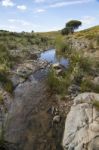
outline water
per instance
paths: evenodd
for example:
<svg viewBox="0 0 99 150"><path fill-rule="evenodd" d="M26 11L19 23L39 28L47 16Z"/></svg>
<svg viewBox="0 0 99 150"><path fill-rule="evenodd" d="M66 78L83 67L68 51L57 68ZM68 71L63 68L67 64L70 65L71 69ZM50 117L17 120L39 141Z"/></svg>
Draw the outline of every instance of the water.
<svg viewBox="0 0 99 150"><path fill-rule="evenodd" d="M56 50L54 49L50 49L52 50L45 51L40 54L40 58L41 60L45 60L53 64L54 63L59 63L65 67L69 66L68 65L68 59L63 56L58 55L56 54Z"/></svg>

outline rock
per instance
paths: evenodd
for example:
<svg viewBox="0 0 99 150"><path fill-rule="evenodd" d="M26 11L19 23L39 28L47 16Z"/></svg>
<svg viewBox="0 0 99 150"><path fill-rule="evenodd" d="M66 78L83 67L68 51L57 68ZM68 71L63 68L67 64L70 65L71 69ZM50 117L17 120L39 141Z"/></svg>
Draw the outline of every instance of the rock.
<svg viewBox="0 0 99 150"><path fill-rule="evenodd" d="M14 88L19 84L23 83L25 80L25 79L17 75L14 75L10 78L13 84Z"/></svg>
<svg viewBox="0 0 99 150"><path fill-rule="evenodd" d="M57 71L56 69L56 75L62 75L63 71L62 69L58 69Z"/></svg>
<svg viewBox="0 0 99 150"><path fill-rule="evenodd" d="M57 75L62 75L63 71L64 73L65 67L64 66L58 63L56 63L51 66L54 68Z"/></svg>
<svg viewBox="0 0 99 150"><path fill-rule="evenodd" d="M56 63L51 66L55 69L60 69L61 67L59 63Z"/></svg>
<svg viewBox="0 0 99 150"><path fill-rule="evenodd" d="M38 54L36 53L31 53L30 55L30 59L32 59L36 60L38 58Z"/></svg>
<svg viewBox="0 0 99 150"><path fill-rule="evenodd" d="M69 86L68 91L69 93L74 95L75 93L76 95L76 97L79 91L80 91L80 87L77 85L73 84Z"/></svg>
<svg viewBox="0 0 99 150"><path fill-rule="evenodd" d="M26 78L32 73L32 70L26 67L21 67L17 69L17 75L21 77Z"/></svg>
<svg viewBox="0 0 99 150"><path fill-rule="evenodd" d="M74 105L72 106L70 111L67 117L65 125L65 129L62 143L64 150L87 150L85 149L92 150L99 150L99 115L99 111L93 105L93 101L95 100L99 101L99 94L91 93L85 93L78 95L74 100Z"/></svg>
<svg viewBox="0 0 99 150"><path fill-rule="evenodd" d="M59 63L56 63L52 65L53 68L57 70L58 69L64 69L65 67Z"/></svg>
<svg viewBox="0 0 99 150"><path fill-rule="evenodd" d="M56 115L55 117L54 115L53 122L54 123L59 123L61 119L62 118L58 115Z"/></svg>
<svg viewBox="0 0 99 150"><path fill-rule="evenodd" d="M95 85L99 85L99 76L94 78L93 82Z"/></svg>

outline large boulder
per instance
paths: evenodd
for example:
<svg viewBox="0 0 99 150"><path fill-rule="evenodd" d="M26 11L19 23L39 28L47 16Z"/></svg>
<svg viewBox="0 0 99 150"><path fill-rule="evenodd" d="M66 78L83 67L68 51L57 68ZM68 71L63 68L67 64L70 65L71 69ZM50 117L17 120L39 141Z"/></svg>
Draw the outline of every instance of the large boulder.
<svg viewBox="0 0 99 150"><path fill-rule="evenodd" d="M65 125L65 129L62 143L64 150L99 150L99 94L91 93L85 93L78 95L74 100L74 105L72 106L70 111L67 117Z"/></svg>

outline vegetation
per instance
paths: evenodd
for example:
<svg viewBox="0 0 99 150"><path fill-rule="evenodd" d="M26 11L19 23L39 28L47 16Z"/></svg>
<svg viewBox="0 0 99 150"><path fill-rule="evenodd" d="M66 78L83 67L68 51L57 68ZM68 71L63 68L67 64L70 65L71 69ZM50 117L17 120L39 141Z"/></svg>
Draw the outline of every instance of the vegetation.
<svg viewBox="0 0 99 150"><path fill-rule="evenodd" d="M68 74L66 71L66 75L64 72L63 76L59 77L58 78L55 72L55 70L51 69L48 75L47 83L48 83L50 89L53 93L57 93L61 95L63 95L65 93L66 95L67 91L67 88L71 83L69 79L70 73L69 75L69 71Z"/></svg>
<svg viewBox="0 0 99 150"><path fill-rule="evenodd" d="M65 28L61 30L61 34L64 35L68 35L70 32L69 28Z"/></svg>
<svg viewBox="0 0 99 150"><path fill-rule="evenodd" d="M34 50L38 48L39 49L45 49L46 47L51 45L52 40L50 40L50 38L46 36L43 36L37 33L32 32L30 33L23 32L21 33L12 32L6 31L2 31L1 29L0 34L0 44L6 45L4 46L8 48L8 50L12 51L10 50L22 50L26 49L27 51L32 48L33 50L34 48Z"/></svg>
<svg viewBox="0 0 99 150"><path fill-rule="evenodd" d="M93 102L93 106L95 106L95 107L99 112L99 101L95 100Z"/></svg>
<svg viewBox="0 0 99 150"><path fill-rule="evenodd" d="M55 41L55 45L57 52L63 53L70 49L70 48L69 44L65 41L63 36L61 35L60 35L56 37Z"/></svg>
<svg viewBox="0 0 99 150"><path fill-rule="evenodd" d="M71 33L74 33L75 30L79 28L80 25L81 27L82 23L83 22L76 20L70 20L72 21L67 22L65 27L64 30L63 28L61 32L63 35L67 35Z"/></svg>
<svg viewBox="0 0 99 150"><path fill-rule="evenodd" d="M1 92L0 94L0 104L4 103L3 102L3 96Z"/></svg>
<svg viewBox="0 0 99 150"><path fill-rule="evenodd" d="M99 61L96 59L95 59L88 57L84 56L83 52L80 51L80 52L77 51L71 47L69 42L66 42L65 38L62 36L57 36L56 41L56 49L58 52L58 53L63 55L68 58L70 62L69 67L66 71L61 77L57 77L57 75L53 72L49 73L48 82L51 90L52 88L52 91L56 91L57 93L66 94L71 83L76 84L80 87L82 93L83 92L87 91L92 92L99 92L99 86L94 84L92 81L93 77L93 72L97 72L99 70L97 69L99 66Z"/></svg>
<svg viewBox="0 0 99 150"><path fill-rule="evenodd" d="M79 39L80 38L89 39L87 40L92 40L92 39L97 41L99 36L99 26L94 26L96 27L92 27L88 29L77 32L76 31L74 36L78 38Z"/></svg>
<svg viewBox="0 0 99 150"><path fill-rule="evenodd" d="M8 78L8 76L10 69L14 66L12 65L17 64L21 62L26 59L28 59L31 55L32 51L44 50L45 49L52 45L52 41L49 37L43 36L37 33L32 32L30 33L23 32L21 33L12 32L0 30L0 82L5 90L8 92L12 93L13 89L13 87L12 83Z"/></svg>
<svg viewBox="0 0 99 150"><path fill-rule="evenodd" d="M2 44L0 44L0 66L4 65L3 66L3 68L6 67L4 68L10 67L11 63L11 58L9 53L6 47Z"/></svg>
<svg viewBox="0 0 99 150"><path fill-rule="evenodd" d="M79 26L83 25L82 24L81 21L76 20L72 20L66 23L66 28L69 28L71 33L75 32L73 31L79 28Z"/></svg>
<svg viewBox="0 0 99 150"><path fill-rule="evenodd" d="M0 82L5 90L10 93L14 92L13 91L13 85L11 81L7 78L7 73L0 73Z"/></svg>

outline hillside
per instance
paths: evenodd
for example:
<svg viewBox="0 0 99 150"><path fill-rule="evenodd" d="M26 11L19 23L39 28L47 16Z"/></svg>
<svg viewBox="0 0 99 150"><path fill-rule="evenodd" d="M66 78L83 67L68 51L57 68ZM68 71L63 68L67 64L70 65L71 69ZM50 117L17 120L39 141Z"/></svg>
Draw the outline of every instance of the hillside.
<svg viewBox="0 0 99 150"><path fill-rule="evenodd" d="M1 30L0 33L0 44L4 45L10 52L15 52L17 53L22 51L23 53L31 51L33 52L34 51L38 52L37 51L43 50L47 48L51 45L51 40L47 38L49 37L45 37L33 32L29 33L25 32L20 33L5 31Z"/></svg>
<svg viewBox="0 0 99 150"><path fill-rule="evenodd" d="M94 38L95 36L99 35L99 26L94 26L96 27L91 27L91 28L80 31L75 33L75 36L81 38L79 37L84 37L90 39Z"/></svg>
<svg viewBox="0 0 99 150"><path fill-rule="evenodd" d="M54 39L55 37L61 35L61 32L59 31L52 31L50 32L39 32L40 35L50 37Z"/></svg>

